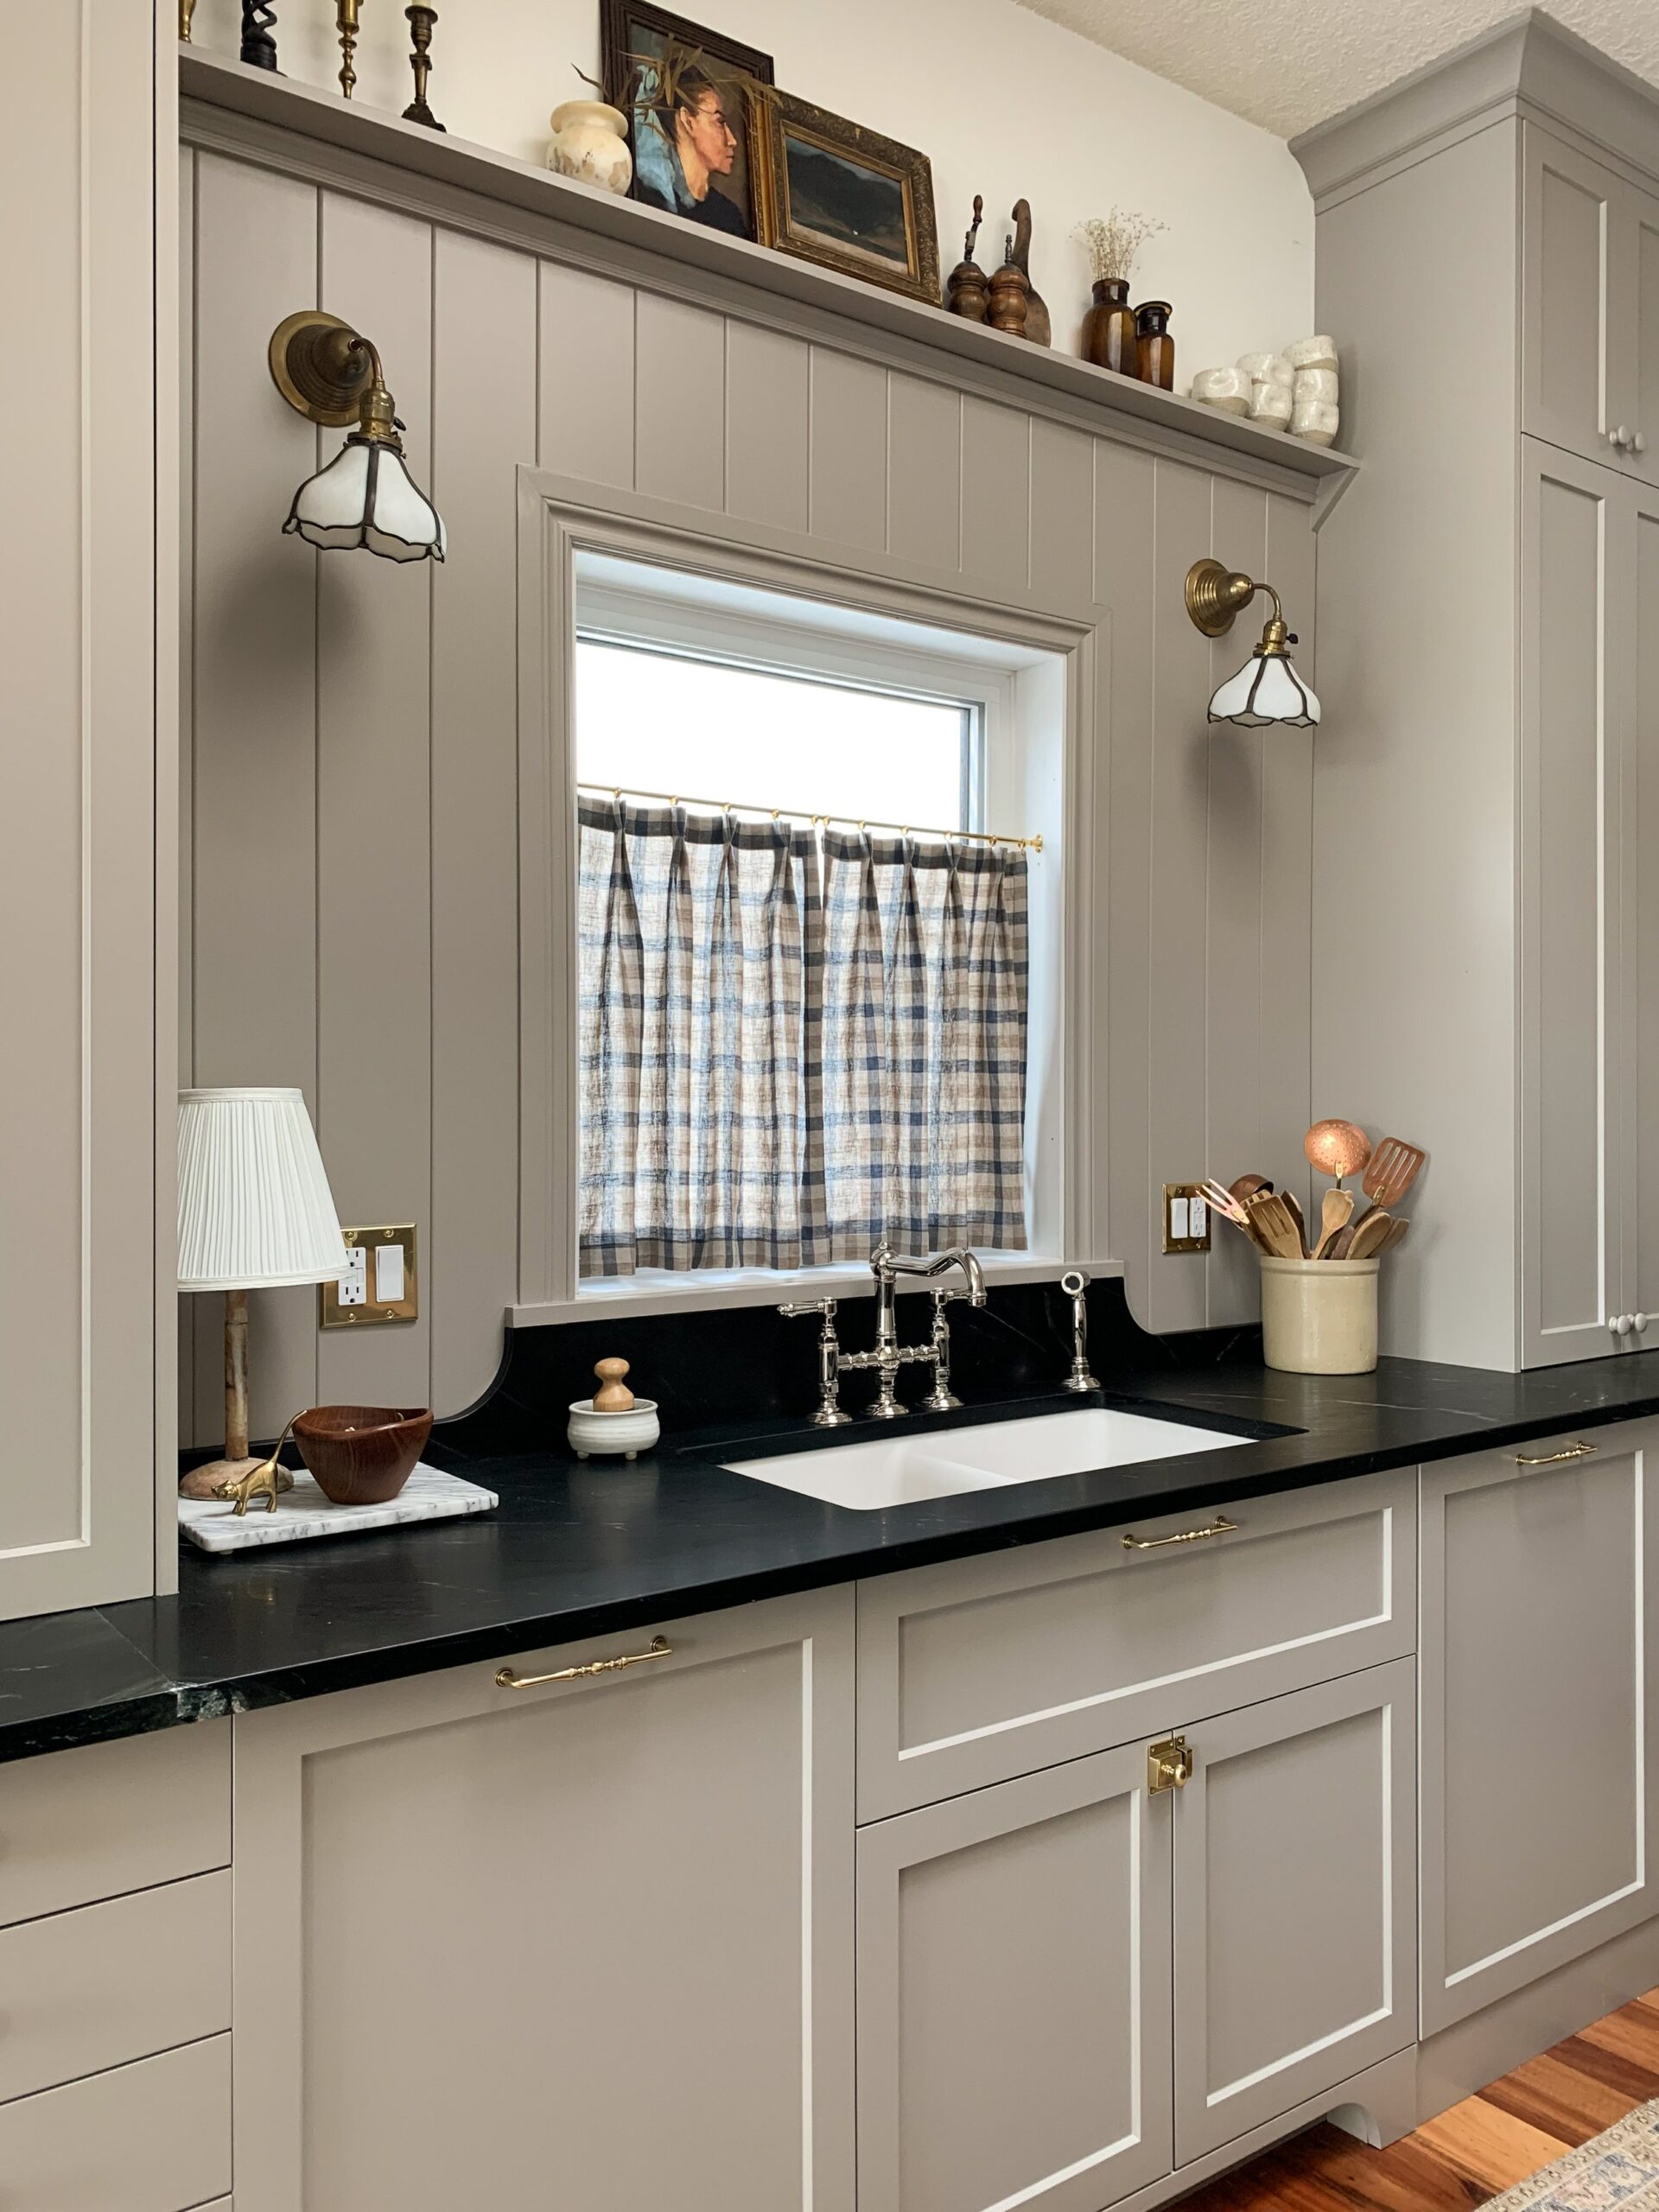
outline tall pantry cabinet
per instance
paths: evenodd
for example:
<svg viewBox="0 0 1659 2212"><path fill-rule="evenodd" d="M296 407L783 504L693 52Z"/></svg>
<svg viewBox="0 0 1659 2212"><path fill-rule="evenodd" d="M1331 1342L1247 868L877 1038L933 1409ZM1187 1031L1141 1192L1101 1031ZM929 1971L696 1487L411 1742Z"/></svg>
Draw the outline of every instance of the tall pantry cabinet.
<svg viewBox="0 0 1659 2212"><path fill-rule="evenodd" d="M1294 143L1317 200L1318 321L1341 341L1348 423L1367 467L1321 538L1321 671L1332 709L1315 746L1314 1110L1357 1114L1423 1142L1433 1162L1414 1204L1418 1231L1387 1286L1384 1348L1414 1356L1513 1369L1659 1344L1659 94L1540 14L1530 13Z"/></svg>

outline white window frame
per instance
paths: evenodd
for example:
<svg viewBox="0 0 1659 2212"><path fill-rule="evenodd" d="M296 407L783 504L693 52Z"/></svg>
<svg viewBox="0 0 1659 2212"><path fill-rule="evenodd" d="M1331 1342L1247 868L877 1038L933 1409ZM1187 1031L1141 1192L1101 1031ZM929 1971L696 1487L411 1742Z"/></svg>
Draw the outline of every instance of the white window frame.
<svg viewBox="0 0 1659 2212"><path fill-rule="evenodd" d="M866 1292L870 1276L861 1262L793 1270L657 1271L582 1281L578 1273L575 647L579 635L642 621L666 650L693 638L704 652L718 633L736 658L777 664L780 626L795 657L809 628L817 673L897 689L905 671L921 696L969 698L983 710L984 826L1045 838L1031 873L1033 949L1027 1161L1027 1251L982 1255L990 1282L1046 1281L1069 1263L1111 1273L1099 1199L1105 1177L1086 1138L1093 1096L1103 1096L1104 1012L1086 980L1095 960L1086 887L1094 880L1092 766L1099 608L1041 611L883 579L816 544L810 560L757 546L723 518L664 516L664 504L618 493L596 510L593 486L521 471L521 771L529 830L521 861L522 1097L520 1296L507 1315L513 1326ZM766 625L745 608L717 629L697 593L698 579L715 588L791 595L803 614L828 609L838 621ZM694 611L676 613L651 591L623 594L582 571L630 561L680 573ZM892 643L898 628L935 631L933 648L902 653Z"/></svg>

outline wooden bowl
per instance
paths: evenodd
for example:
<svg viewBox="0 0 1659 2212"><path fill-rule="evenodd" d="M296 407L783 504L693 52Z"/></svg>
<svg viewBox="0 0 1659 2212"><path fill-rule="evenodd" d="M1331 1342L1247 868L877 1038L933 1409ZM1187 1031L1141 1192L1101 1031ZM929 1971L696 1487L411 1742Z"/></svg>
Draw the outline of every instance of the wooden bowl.
<svg viewBox="0 0 1659 2212"><path fill-rule="evenodd" d="M404 1487L429 1437L434 1418L431 1411L353 1406L315 1407L296 1419L293 1433L307 1466L330 1502L338 1505L379 1504L395 1498Z"/></svg>

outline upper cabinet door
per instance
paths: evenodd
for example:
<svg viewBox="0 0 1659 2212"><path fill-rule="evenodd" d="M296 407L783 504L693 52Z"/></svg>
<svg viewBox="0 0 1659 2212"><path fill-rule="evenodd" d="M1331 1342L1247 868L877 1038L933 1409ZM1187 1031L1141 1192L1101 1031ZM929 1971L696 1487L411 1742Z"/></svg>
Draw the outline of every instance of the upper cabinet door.
<svg viewBox="0 0 1659 2212"><path fill-rule="evenodd" d="M1033 2212L1097 2212L1170 2172L1169 1797L1149 1797L1147 1745L1135 1743L863 1827L857 1840L857 1914L859 2212L986 2212L1017 2205Z"/></svg>
<svg viewBox="0 0 1659 2212"><path fill-rule="evenodd" d="M1631 1350L1659 1345L1659 488L1635 487L1629 495L1634 543L1625 556L1635 600L1626 641L1631 703L1631 736L1626 783L1626 833L1624 838L1626 1076L1624 1145L1633 1192L1629 1211L1626 1305L1632 1327L1622 1341ZM1656 285L1659 288L1659 232L1654 238Z"/></svg>
<svg viewBox="0 0 1659 2212"><path fill-rule="evenodd" d="M1623 454L1615 434L1630 416L1630 302L1618 271L1626 188L1618 176L1531 123L1524 126L1523 285L1522 289L1523 429L1572 452L1616 461Z"/></svg>
<svg viewBox="0 0 1659 2212"><path fill-rule="evenodd" d="M1625 188L1624 226L1633 294L1633 353L1630 405L1627 426L1632 440L1623 448L1621 465L1650 482L1659 484L1659 198L1633 187Z"/></svg>
<svg viewBox="0 0 1659 2212"><path fill-rule="evenodd" d="M1634 492L1625 478L1529 440L1522 450L1522 1364L1529 1366L1604 1355L1624 1341L1610 1326L1628 1311L1624 1249L1630 1191L1626 1137L1622 861L1628 812L1631 662L1630 562L1624 555Z"/></svg>
<svg viewBox="0 0 1659 2212"><path fill-rule="evenodd" d="M1416 2041L1414 1738L1415 1669L1408 1658L1195 1725L1187 1732L1197 1769L1174 1809L1176 2162L1185 2166Z"/></svg>

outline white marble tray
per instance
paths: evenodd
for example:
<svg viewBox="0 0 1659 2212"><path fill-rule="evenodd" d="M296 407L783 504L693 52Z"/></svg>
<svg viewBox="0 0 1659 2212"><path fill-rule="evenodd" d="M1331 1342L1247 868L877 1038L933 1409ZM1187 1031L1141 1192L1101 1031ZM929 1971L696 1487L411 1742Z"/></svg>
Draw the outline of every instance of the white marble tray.
<svg viewBox="0 0 1659 2212"><path fill-rule="evenodd" d="M499 1504L497 1494L420 1462L398 1497L386 1503L342 1507L330 1503L309 1472L295 1470L293 1489L281 1494L274 1514L260 1502L238 1519L230 1503L219 1500L178 1499L181 1533L204 1550L219 1553L487 1511Z"/></svg>

